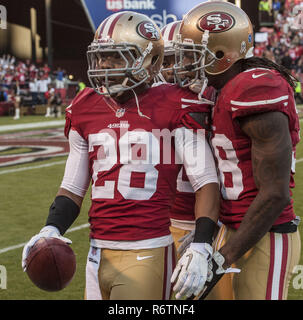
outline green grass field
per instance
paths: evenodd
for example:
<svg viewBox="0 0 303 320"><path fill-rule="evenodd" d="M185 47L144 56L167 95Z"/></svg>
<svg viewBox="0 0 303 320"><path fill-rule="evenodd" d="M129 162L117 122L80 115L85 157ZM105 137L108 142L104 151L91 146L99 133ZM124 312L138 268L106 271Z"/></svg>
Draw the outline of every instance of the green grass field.
<svg viewBox="0 0 303 320"><path fill-rule="evenodd" d="M7 273L7 288L3 289L3 284L0 279L0 300L82 300L84 292L85 267L89 244L89 229L85 226L78 230L67 233L66 236L73 241L72 246L77 258L77 269L76 274L69 286L60 292L50 293L41 290L34 286L21 267L22 244L28 240L41 229L45 222L49 207L55 196L62 178L64 170L64 164L57 164L66 158L59 157L42 162L50 164L50 167L30 169L22 171L3 173L8 168L0 168L0 265L5 266ZM294 192L295 210L297 215L303 217L303 143L298 144L297 156L298 162L296 168L296 188ZM88 192L83 204L81 214L72 227L87 225L87 214L90 204L89 197L91 192ZM294 289L293 278L290 283L289 300L303 300L303 289ZM25 118L21 121L44 121L45 117ZM0 117L0 125L16 122ZM34 164L20 165L12 168L24 168L40 164L36 161ZM301 224L300 229L303 240L303 224ZM303 253L299 264L303 264Z"/></svg>
<svg viewBox="0 0 303 320"><path fill-rule="evenodd" d="M58 118L51 118L43 116L37 115L26 115L28 116L24 116L17 120L14 120L13 117L9 117L5 116L4 117L0 117L0 126L3 125L11 125L29 123L42 122L51 121L64 120L64 115Z"/></svg>
<svg viewBox="0 0 303 320"><path fill-rule="evenodd" d="M41 290L34 286L22 269L21 264L22 247L19 246L27 241L44 226L49 207L55 196L60 184L64 170L64 164L60 163L67 158L59 157L44 161L43 164L50 164L49 168L31 169L17 172L3 173L7 168L0 168L0 175L1 182L0 187L0 250L8 247L8 251L0 254L0 265L5 266L7 273L7 289L2 289L3 283L0 282L0 300L66 300L83 299L85 274L85 267L89 244L88 240L89 228L84 226L79 230L65 234L73 241L72 247L76 255L77 261L77 269L73 280L67 288L59 292L53 293L49 293ZM83 209L80 216L74 224L73 227L81 226L87 224L87 214L89 207L89 191L83 203ZM31 116L23 118L21 123L57 120L38 116ZM10 118L5 119L0 117L0 125L19 124L19 121L15 121ZM16 169L32 167L41 164L37 162L30 164L15 166ZM12 246L17 246L17 249L11 249Z"/></svg>
<svg viewBox="0 0 303 320"><path fill-rule="evenodd" d="M1 196L0 223L0 237L1 249L20 244L29 240L31 236L37 233L45 223L48 209L56 194L64 169L64 164L51 166L47 168L35 169L14 173L2 174L1 179L0 192ZM72 247L77 256L77 269L76 274L72 282L65 290L55 293L48 293L35 287L21 268L21 262L22 248L14 249L4 253L0 254L0 265L5 265L7 272L7 290L0 289L0 300L11 299L82 299L84 290L84 277L86 257L88 250L88 234L89 230L87 227L77 231L65 235L73 241ZM90 202L85 199L82 212L73 227L85 224L87 223L87 214ZM56 159L47 162L49 163L55 161Z"/></svg>

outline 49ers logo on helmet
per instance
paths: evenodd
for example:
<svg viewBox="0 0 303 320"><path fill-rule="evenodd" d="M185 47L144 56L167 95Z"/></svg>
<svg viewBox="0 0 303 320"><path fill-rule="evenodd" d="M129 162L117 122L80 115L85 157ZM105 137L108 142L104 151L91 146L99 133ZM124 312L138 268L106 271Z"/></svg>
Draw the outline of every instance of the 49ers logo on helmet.
<svg viewBox="0 0 303 320"><path fill-rule="evenodd" d="M158 40L160 39L160 35L158 31L151 21L144 21L137 25L137 31L139 35L148 40Z"/></svg>
<svg viewBox="0 0 303 320"><path fill-rule="evenodd" d="M220 12L211 12L201 17L198 22L197 26L201 31L209 30L209 32L221 32L226 31L230 29L234 26L235 21L233 17L230 15L226 13Z"/></svg>

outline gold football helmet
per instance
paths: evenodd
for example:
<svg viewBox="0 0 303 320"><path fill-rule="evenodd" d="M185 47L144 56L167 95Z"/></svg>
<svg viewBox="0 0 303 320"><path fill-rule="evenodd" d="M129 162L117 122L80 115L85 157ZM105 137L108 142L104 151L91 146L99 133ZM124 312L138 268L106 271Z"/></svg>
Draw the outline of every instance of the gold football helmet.
<svg viewBox="0 0 303 320"><path fill-rule="evenodd" d="M150 18L145 15L139 13L127 11L123 11L114 14L110 16L101 23L97 30L93 41L88 47L87 55L88 63L88 77L92 86L97 93L110 95L133 89L141 84L145 82L149 82L158 74L163 62L164 50L164 44L160 30ZM100 61L108 58L115 57L122 61L122 66L116 67L106 67L106 63L101 64Z"/></svg>
<svg viewBox="0 0 303 320"><path fill-rule="evenodd" d="M179 84L183 86L190 85L197 80L205 82L205 78L204 71L212 75L217 75L222 73L229 69L235 62L241 59L245 59L253 56L253 28L250 19L243 10L235 5L228 2L218 1L207 1L195 7L184 16L176 44L176 48L179 53L176 57L179 57L178 62L175 66L175 70Z"/></svg>

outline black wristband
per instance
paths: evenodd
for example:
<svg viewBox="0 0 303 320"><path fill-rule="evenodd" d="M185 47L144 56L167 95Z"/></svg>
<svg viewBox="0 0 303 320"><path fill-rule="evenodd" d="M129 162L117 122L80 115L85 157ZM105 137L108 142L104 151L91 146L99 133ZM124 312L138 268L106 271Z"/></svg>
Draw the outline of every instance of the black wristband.
<svg viewBox="0 0 303 320"><path fill-rule="evenodd" d="M194 237L193 242L203 243L207 243L211 245L212 245L213 240L213 236L217 225L213 220L207 217L201 217L196 220L195 236L194 234Z"/></svg>
<svg viewBox="0 0 303 320"><path fill-rule="evenodd" d="M66 231L73 223L78 216L80 211L79 207L74 201L69 198L65 196L57 196L54 201L51 205L49 210L49 214L45 225L51 225L57 227L59 230L62 236Z"/></svg>

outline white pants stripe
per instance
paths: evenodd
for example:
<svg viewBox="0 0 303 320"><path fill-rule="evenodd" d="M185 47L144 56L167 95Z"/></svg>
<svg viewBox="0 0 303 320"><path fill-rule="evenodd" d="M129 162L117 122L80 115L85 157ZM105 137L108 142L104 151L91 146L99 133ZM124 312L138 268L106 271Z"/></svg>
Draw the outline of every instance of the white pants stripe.
<svg viewBox="0 0 303 320"><path fill-rule="evenodd" d="M270 235L271 250L270 248L270 264L268 280L267 289L266 300L278 300L282 299L285 279L286 273L286 269L288 254L288 234L272 233Z"/></svg>

